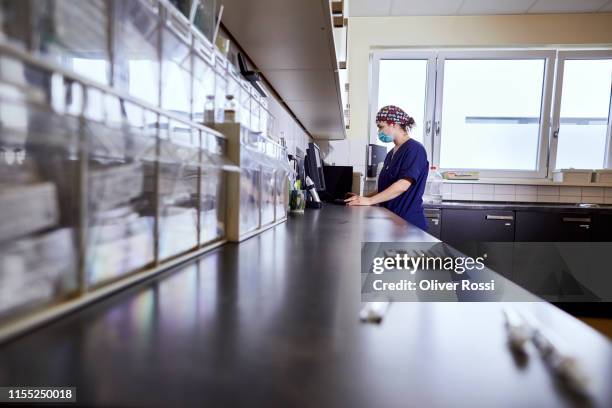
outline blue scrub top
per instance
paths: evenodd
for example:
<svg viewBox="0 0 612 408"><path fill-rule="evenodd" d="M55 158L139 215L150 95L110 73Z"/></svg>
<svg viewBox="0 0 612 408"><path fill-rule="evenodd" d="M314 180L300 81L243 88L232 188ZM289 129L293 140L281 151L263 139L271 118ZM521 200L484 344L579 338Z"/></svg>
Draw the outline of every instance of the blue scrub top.
<svg viewBox="0 0 612 408"><path fill-rule="evenodd" d="M391 150L387 155L384 162L383 168L379 176L378 185L378 191L381 192L400 179L408 179L411 183L409 189L397 197L381 204L380 205L390 210L412 224L426 231L428 228L428 223L424 214L422 197L424 192L429 169L429 165L425 149L422 144L413 139L409 139L399 147L395 153Z"/></svg>

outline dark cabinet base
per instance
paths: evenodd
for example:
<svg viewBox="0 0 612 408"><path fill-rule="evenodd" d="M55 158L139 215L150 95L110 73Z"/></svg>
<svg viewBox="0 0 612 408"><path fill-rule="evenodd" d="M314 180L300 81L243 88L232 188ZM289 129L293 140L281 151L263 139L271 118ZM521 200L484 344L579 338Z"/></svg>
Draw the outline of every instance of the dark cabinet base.
<svg viewBox="0 0 612 408"><path fill-rule="evenodd" d="M562 249L557 248L556 242L575 242L579 243L600 242L612 242L612 214L606 213L578 211L566 208L558 211L539 211L531 209L497 209L441 208L440 239L469 256L480 256L487 253L487 266L535 294L544 297L551 296L552 303L574 316L612 318L612 303L591 301L601 299L582 283L584 276L571 269ZM576 296L577 302L554 302L562 292L566 296ZM607 272L603 268L601 273ZM507 242L509 247L503 245Z"/></svg>

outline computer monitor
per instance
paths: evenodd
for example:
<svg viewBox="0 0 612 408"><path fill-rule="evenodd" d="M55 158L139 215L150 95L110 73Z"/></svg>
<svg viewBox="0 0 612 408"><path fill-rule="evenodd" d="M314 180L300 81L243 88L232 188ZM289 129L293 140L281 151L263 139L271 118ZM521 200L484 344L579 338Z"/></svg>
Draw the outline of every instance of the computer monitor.
<svg viewBox="0 0 612 408"><path fill-rule="evenodd" d="M353 177L353 166L323 166L326 189L326 193L321 196L325 200L344 199L347 193L352 191Z"/></svg>
<svg viewBox="0 0 612 408"><path fill-rule="evenodd" d="M295 163L295 170L297 174L297 179L301 181L302 185L305 185L305 155L304 151L297 147L296 148L295 156L293 154L293 159Z"/></svg>
<svg viewBox="0 0 612 408"><path fill-rule="evenodd" d="M320 151L317 145L311 142L310 142L306 151L305 166L306 175L310 177L314 183L316 191L325 191L326 188L324 175L323 170L323 163L320 155Z"/></svg>

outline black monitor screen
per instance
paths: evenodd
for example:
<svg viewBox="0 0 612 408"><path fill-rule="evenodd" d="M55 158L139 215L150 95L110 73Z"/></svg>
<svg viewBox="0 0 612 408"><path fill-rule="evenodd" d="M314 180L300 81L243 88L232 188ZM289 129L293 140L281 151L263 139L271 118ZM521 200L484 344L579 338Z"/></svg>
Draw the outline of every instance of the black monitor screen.
<svg viewBox="0 0 612 408"><path fill-rule="evenodd" d="M325 181L323 173L323 164L321 160L320 155L319 148L313 143L309 143L309 147L307 149L305 163L306 174L311 178L315 185L316 190L320 191L324 191L326 188Z"/></svg>
<svg viewBox="0 0 612 408"><path fill-rule="evenodd" d="M315 144L315 146L314 151L316 164L317 168L323 167L322 166L322 165L320 157L320 153L318 147L317 148Z"/></svg>
<svg viewBox="0 0 612 408"><path fill-rule="evenodd" d="M352 191L353 166L324 166L323 169L326 186L326 193L325 198L330 199L341 199L345 198L345 194Z"/></svg>

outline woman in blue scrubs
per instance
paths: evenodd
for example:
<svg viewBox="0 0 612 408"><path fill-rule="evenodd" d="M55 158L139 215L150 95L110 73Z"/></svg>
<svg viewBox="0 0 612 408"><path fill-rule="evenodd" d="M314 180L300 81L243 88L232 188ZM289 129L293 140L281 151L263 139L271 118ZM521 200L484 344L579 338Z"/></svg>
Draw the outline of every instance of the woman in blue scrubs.
<svg viewBox="0 0 612 408"><path fill-rule="evenodd" d="M389 105L380 109L376 117L379 140L386 143L393 143L395 147L387 154L378 182L378 190L368 196L359 196L355 195L345 200L350 205L373 205L378 204L392 211L415 226L427 231L428 225L424 212L422 199L428 174L429 166L425 149L422 144L410 137L411 132L415 124L414 119L397 106Z"/></svg>

